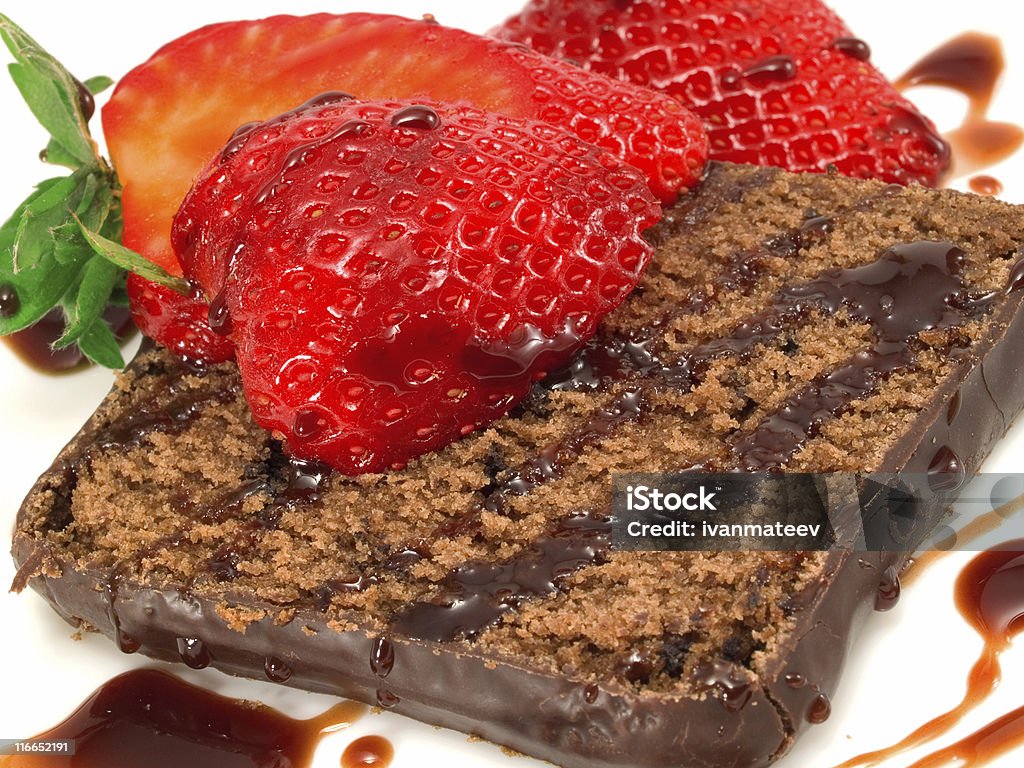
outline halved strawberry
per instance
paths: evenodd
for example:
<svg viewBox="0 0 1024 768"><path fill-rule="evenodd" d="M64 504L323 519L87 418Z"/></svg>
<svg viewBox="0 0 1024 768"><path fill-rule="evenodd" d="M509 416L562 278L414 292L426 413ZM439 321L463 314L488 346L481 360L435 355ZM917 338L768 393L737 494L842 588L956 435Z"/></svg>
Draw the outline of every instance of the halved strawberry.
<svg viewBox="0 0 1024 768"><path fill-rule="evenodd" d="M613 152L646 173L656 194L666 202L699 178L706 159L706 138L698 120L675 101L643 88L606 78L507 43L445 27L431 21L361 13L344 15L278 16L262 20L221 23L199 29L165 45L150 60L125 75L102 113L105 136L123 187L124 244L175 274L182 274L169 247L170 222L194 178L240 124L272 117L324 91L342 90L361 98L414 98L463 103L510 116L542 119Z"/></svg>

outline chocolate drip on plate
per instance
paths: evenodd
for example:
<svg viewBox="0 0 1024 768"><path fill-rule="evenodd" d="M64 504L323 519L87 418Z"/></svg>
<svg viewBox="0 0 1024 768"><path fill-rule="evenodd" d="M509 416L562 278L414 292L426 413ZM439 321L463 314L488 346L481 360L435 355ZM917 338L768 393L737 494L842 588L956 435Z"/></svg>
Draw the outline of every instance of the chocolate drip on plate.
<svg viewBox="0 0 1024 768"><path fill-rule="evenodd" d="M116 676L92 694L73 714L53 728L34 737L39 740L75 740L75 754L70 757L55 755L53 764L87 768L180 768L186 765L193 768L308 768L321 734L347 726L362 716L365 706L346 701L309 720L295 720L265 706L219 696L156 670L142 669ZM391 755L380 745L376 745L381 754ZM32 765L36 765L36 758L29 757Z"/></svg>

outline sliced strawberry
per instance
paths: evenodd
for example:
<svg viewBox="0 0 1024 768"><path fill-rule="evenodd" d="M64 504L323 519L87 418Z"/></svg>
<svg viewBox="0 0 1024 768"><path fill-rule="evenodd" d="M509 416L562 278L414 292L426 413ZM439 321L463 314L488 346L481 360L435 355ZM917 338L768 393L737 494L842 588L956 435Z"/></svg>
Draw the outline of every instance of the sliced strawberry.
<svg viewBox="0 0 1024 768"><path fill-rule="evenodd" d="M170 221L197 174L240 124L274 116L323 91L342 90L363 98L418 98L467 103L507 115L543 119L607 148L648 174L655 192L666 201L699 178L706 160L706 139L698 120L675 102L651 91L594 75L515 46L433 23L371 14L319 15L301 17L279 16L257 21L230 22L204 27L171 42L123 78L102 113L105 136L123 186L124 243L176 275L181 273L169 246Z"/></svg>
<svg viewBox="0 0 1024 768"><path fill-rule="evenodd" d="M869 63L870 50L821 0L602 0L532 0L494 32L505 39L523 43L545 54L573 59L586 69L654 88L673 96L700 115L708 126L712 158L735 162L782 166L792 171L821 171L834 164L844 174L901 183L938 184L949 165L949 149L932 124Z"/></svg>
<svg viewBox="0 0 1024 768"><path fill-rule="evenodd" d="M324 461L347 473L385 471L492 422L525 396L534 380L564 363L594 332L599 321L633 290L652 252L640 233L658 219L661 210L640 172L602 150L545 123L485 113L465 105L356 101L331 93L283 116L239 134L207 169L186 198L175 222L174 241L185 268L230 316L244 389L257 423L283 438L293 456Z"/></svg>

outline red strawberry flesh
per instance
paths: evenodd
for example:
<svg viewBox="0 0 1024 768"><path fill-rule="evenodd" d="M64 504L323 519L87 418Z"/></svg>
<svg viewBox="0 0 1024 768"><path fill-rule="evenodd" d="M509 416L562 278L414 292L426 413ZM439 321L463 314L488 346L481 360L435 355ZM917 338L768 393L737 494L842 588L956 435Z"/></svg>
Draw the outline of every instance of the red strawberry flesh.
<svg viewBox="0 0 1024 768"><path fill-rule="evenodd" d="M217 363L234 359L234 348L232 343L219 324L216 329L210 325L210 307L197 284L189 296L183 296L170 289L147 280L134 273L128 273L127 288L133 322L143 334L150 338L159 340L170 350L183 359L200 363Z"/></svg>
<svg viewBox="0 0 1024 768"><path fill-rule="evenodd" d="M732 0L533 0L495 31L501 37L529 45L542 53L574 59L586 69L651 87L674 97L697 113L708 126L711 158L735 162L779 166L795 172L821 171L834 164L844 175L937 186L949 165L949 149L930 122L869 63L870 51L821 0L766 0L746 4Z"/></svg>
<svg viewBox="0 0 1024 768"><path fill-rule="evenodd" d="M343 90L362 98L418 98L472 104L484 110L551 121L613 151L649 174L656 192L667 201L700 178L706 158L706 137L694 116L663 96L598 77L514 46L426 21L359 13L346 15L278 16L256 21L230 22L204 27L167 44L148 61L124 76L103 112L103 124L112 159L124 186L124 244L176 274L181 274L168 243L171 220L192 181L238 126L274 116L323 91Z"/></svg>

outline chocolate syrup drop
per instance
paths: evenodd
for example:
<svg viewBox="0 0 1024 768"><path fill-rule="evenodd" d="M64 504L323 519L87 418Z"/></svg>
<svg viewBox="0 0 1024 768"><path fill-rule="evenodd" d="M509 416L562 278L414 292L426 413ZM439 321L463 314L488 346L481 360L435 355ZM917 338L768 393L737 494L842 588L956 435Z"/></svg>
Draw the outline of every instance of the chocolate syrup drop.
<svg viewBox="0 0 1024 768"><path fill-rule="evenodd" d="M383 737L376 735L368 735L359 738L350 743L343 752L340 763L342 768L388 768L394 756L394 748L390 741Z"/></svg>
<svg viewBox="0 0 1024 768"><path fill-rule="evenodd" d="M858 38L852 37L839 37L833 41L831 47L842 52L851 57L861 61L868 61L871 57L871 50L868 44L864 41Z"/></svg>
<svg viewBox="0 0 1024 768"><path fill-rule="evenodd" d="M765 87L774 82L781 82L793 79L797 73L796 62L791 56L779 55L760 60L743 70L733 69L724 72L720 78L722 87L727 90L734 90L740 87L743 80L755 87Z"/></svg>
<svg viewBox="0 0 1024 768"><path fill-rule="evenodd" d="M393 668L395 660L395 655L394 646L391 641L385 638L378 638L374 640L371 648L370 663L371 670L375 676L382 679L387 677L391 672Z"/></svg>
<svg viewBox="0 0 1024 768"><path fill-rule="evenodd" d="M15 316L20 309L21 305L20 298L14 286L6 283L0 285L0 318L9 319Z"/></svg>
<svg viewBox="0 0 1024 768"><path fill-rule="evenodd" d="M1020 257L1016 262L1012 268L1007 283L1006 293L1009 294L1017 290L1024 288L1024 257Z"/></svg>
<svg viewBox="0 0 1024 768"><path fill-rule="evenodd" d="M828 697L824 694L819 693L812 702L807 713L807 721L813 724L821 724L827 721L831 714L831 703Z"/></svg>
<svg viewBox="0 0 1024 768"><path fill-rule="evenodd" d="M411 105L402 108L393 114L390 120L391 124L396 127L411 128L422 130L431 130L436 128L441 124L440 116L433 108L423 105Z"/></svg>
<svg viewBox="0 0 1024 768"><path fill-rule="evenodd" d="M882 612L890 610L898 604L901 594L901 585L899 573L894 566L889 566L883 573L882 578L877 589L874 607L876 611Z"/></svg>
<svg viewBox="0 0 1024 768"><path fill-rule="evenodd" d="M959 457L947 446L941 446L934 455L927 469L927 476L929 488L934 491L951 491L960 487L966 480L966 467Z"/></svg>
<svg viewBox="0 0 1024 768"><path fill-rule="evenodd" d="M946 137L952 145L956 175L964 175L994 164L1014 153L1024 142L1024 131L1018 125L990 121L987 116L996 85L1005 67L1001 44L998 38L975 32L967 32L945 43L919 60L896 83L897 88L904 89L919 85L930 85L950 88L963 94L969 101L967 113L963 123Z"/></svg>
<svg viewBox="0 0 1024 768"><path fill-rule="evenodd" d="M1013 637L1024 630L1024 539L1007 542L977 555L959 574L955 588L955 599L958 610L985 642L982 653L969 672L966 692L960 703L950 710L929 721L895 744L851 758L836 768L850 768L878 763L946 734L970 712L987 699L999 682L1000 674L999 654L1009 646ZM1023 741L1024 729L1020 714L1012 713L1005 722L1001 719L948 749L934 754L945 757L966 749L970 756L981 754L991 746L993 755ZM923 768L950 764L930 755L914 765Z"/></svg>
<svg viewBox="0 0 1024 768"><path fill-rule="evenodd" d="M273 768L309 766L321 732L349 725L363 714L366 707L347 701L310 720L293 720L268 707L223 697L188 684L178 678L153 670L142 669L121 675L105 683L62 723L34 738L39 739L75 739L76 754L66 757L20 755L7 759L11 768L139 768L182 768Z"/></svg>
<svg viewBox="0 0 1024 768"><path fill-rule="evenodd" d="M996 196L1002 193L1004 188L1001 182L992 176L983 174L971 177L967 183L972 192L985 196Z"/></svg>
<svg viewBox="0 0 1024 768"><path fill-rule="evenodd" d="M806 679L802 674L796 673L790 673L784 676L784 681L788 687L795 689L802 689L806 684Z"/></svg>
<svg viewBox="0 0 1024 768"><path fill-rule="evenodd" d="M742 77L746 79L755 85L762 85L775 81L783 81L793 79L797 73L797 68L794 59L789 56L781 55L767 58L743 70Z"/></svg>
<svg viewBox="0 0 1024 768"><path fill-rule="evenodd" d="M622 678L631 683L637 683L644 684L648 682L655 669L654 663L648 654L641 652L633 652L626 660L619 671Z"/></svg>
<svg viewBox="0 0 1024 768"><path fill-rule="evenodd" d="M291 501L314 501L318 499L329 479L333 474L333 469L326 464L312 460L306 460L288 457L286 471L287 483L284 493L284 499Z"/></svg>
<svg viewBox="0 0 1024 768"><path fill-rule="evenodd" d="M264 671L267 678L272 682L283 683L290 679L293 673L290 667L282 660L274 656L269 656L265 658Z"/></svg>
<svg viewBox="0 0 1024 768"><path fill-rule="evenodd" d="M194 669L202 669L208 666L212 660L209 652L202 640L195 638L178 637L177 640L177 647L180 658L186 665Z"/></svg>
<svg viewBox="0 0 1024 768"><path fill-rule="evenodd" d="M93 94L86 85L76 78L72 78L76 88L80 111L86 123L91 119L95 112L95 98Z"/></svg>
<svg viewBox="0 0 1024 768"><path fill-rule="evenodd" d="M732 712L737 712L745 706L752 696L750 681L741 675L737 674L738 669L735 664L722 660L717 659L711 662L703 663L694 668L691 674L691 679L698 688L714 692L719 698L726 710Z"/></svg>
<svg viewBox="0 0 1024 768"><path fill-rule="evenodd" d="M393 668L395 660L395 651L393 643L385 637L379 637L374 640L371 646L369 665L372 672L378 679L382 680L390 674ZM376 699L379 705L385 708L392 707L399 702L399 698L384 688L378 687L376 693Z"/></svg>

